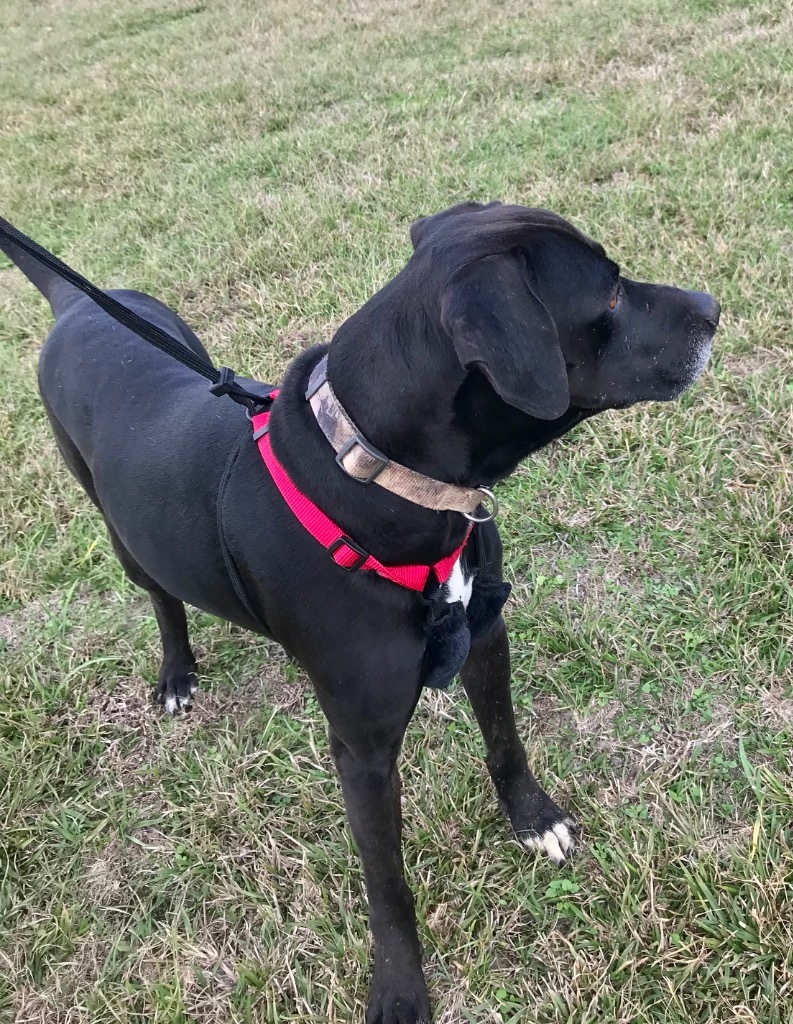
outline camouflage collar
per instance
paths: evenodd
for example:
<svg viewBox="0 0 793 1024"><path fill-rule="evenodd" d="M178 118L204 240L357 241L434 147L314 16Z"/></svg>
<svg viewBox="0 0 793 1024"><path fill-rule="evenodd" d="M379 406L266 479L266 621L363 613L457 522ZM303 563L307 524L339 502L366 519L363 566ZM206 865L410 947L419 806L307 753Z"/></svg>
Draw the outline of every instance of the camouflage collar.
<svg viewBox="0 0 793 1024"><path fill-rule="evenodd" d="M433 479L391 460L366 440L348 415L335 393L327 377L327 354L318 363L311 375L306 395L318 424L336 453L336 462L347 475L360 483L367 484L374 483L409 501L437 511L446 510L460 512L473 522L487 521L495 516L498 506L494 495L486 488L466 488ZM488 512L481 508L484 499L491 501L492 511Z"/></svg>

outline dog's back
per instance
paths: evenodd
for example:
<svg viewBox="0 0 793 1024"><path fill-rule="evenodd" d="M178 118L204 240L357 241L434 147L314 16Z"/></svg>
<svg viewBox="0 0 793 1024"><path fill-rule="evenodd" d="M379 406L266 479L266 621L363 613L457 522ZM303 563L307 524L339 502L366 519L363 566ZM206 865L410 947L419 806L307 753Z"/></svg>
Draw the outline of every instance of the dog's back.
<svg viewBox="0 0 793 1024"><path fill-rule="evenodd" d="M172 594L206 610L251 626L240 609L224 566L217 530L217 499L224 469L247 425L243 409L230 402L219 402L210 394L203 379L117 322L83 293L1 234L0 247L50 302L56 321L42 348L39 363L39 389L59 447L68 466L105 517L114 542L132 555L137 565ZM197 336L177 314L155 298L136 291L116 290L106 293L210 362Z"/></svg>
<svg viewBox="0 0 793 1024"><path fill-rule="evenodd" d="M96 459L101 466L103 447L109 434L118 433L118 417L123 417L130 431L138 431L146 424L150 434L168 429L173 408L178 405L186 413L202 396L202 380L185 367L152 347L103 311L88 297L67 285L69 293L60 292L60 303L52 308L57 319L43 346L39 362L39 387L46 406L70 436L93 471ZM150 296L135 291L115 290L107 293L208 360L208 356L195 335L174 312ZM114 430L106 431L105 417L113 417Z"/></svg>
<svg viewBox="0 0 793 1024"><path fill-rule="evenodd" d="M234 595L220 593L203 578L226 580L217 534L216 501L223 469L238 439L249 429L243 408L211 396L203 379L113 320L86 297L80 297L63 307L42 349L39 365L39 384L42 398L64 458L134 560L172 594L211 612L226 611ZM180 318L156 299L135 292L120 291L109 293L141 316L170 332L207 359L202 346ZM219 608L207 606L207 594L220 598ZM200 560L193 557L196 550L209 554Z"/></svg>

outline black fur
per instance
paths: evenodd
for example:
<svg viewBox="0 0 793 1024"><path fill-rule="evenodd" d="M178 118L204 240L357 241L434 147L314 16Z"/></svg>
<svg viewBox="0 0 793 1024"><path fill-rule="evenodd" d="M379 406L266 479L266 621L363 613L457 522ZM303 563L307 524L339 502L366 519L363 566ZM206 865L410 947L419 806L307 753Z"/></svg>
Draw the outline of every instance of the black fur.
<svg viewBox="0 0 793 1024"><path fill-rule="evenodd" d="M466 613L461 602L447 603L440 592L437 600L430 603L424 625L425 641L425 649L422 670L422 685L432 688L446 689L465 664L470 650L471 634L468 625Z"/></svg>
<svg viewBox="0 0 793 1024"><path fill-rule="evenodd" d="M486 571L472 568L474 576L471 595L467 609L458 601L448 603L443 587L438 589L433 599L426 602L426 616L424 622L425 648L421 680L422 685L432 688L446 689L465 664L471 645L483 637L496 625L511 589L509 585ZM469 550L474 545L471 541L466 548L467 558Z"/></svg>
<svg viewBox="0 0 793 1024"><path fill-rule="evenodd" d="M39 377L42 398L64 459L104 516L115 548L129 576L151 594L164 642L158 696L173 711L189 703L196 665L188 640L183 601L276 638L307 669L329 723L331 749L339 770L349 819L363 861L375 947L369 1024L406 1024L430 1018L411 897L402 873L398 753L423 683L441 679L458 667L486 741L488 765L501 802L516 832L538 835L565 816L532 777L517 735L509 692L509 649L502 619L501 546L495 524L482 528L485 568L491 575L478 582L466 616L455 603L428 651L424 609L416 595L369 573L344 571L298 524L272 484L254 443L243 440L226 480L220 508L226 541L261 625L245 610L230 583L219 543L216 515L219 485L233 447L251 430L241 407L209 395L205 382L110 319L88 300L42 271L10 244L4 250L50 299L57 319L41 353ZM625 280L600 246L552 213L515 206L467 203L413 224L414 255L404 269L339 329L330 347L328 373L338 396L369 441L392 458L438 479L470 486L492 485L510 474L521 459L600 410L680 395L702 369L720 312L711 296ZM345 477L303 398L310 371L326 348L314 348L289 366L270 421L273 449L295 482L356 541L384 563L433 563L461 543L467 524L459 514L434 512ZM206 357L199 340L177 315L149 296L123 291L111 293Z"/></svg>

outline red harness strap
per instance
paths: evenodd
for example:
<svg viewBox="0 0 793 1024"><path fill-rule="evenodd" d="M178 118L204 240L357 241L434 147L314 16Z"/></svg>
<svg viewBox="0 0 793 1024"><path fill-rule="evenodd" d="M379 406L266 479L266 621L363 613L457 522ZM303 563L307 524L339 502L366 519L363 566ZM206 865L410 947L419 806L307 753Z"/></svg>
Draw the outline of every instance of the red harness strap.
<svg viewBox="0 0 793 1024"><path fill-rule="evenodd" d="M327 551L336 564L348 570L369 570L403 587L420 592L424 589L431 571L440 584L447 581L469 538L472 526L469 526L462 544L450 554L432 565L412 565L386 566L364 551L307 497L299 491L273 453L267 428L270 414L269 410L252 416L253 434L261 455L280 493L299 522ZM272 399L278 394L277 390L271 393Z"/></svg>

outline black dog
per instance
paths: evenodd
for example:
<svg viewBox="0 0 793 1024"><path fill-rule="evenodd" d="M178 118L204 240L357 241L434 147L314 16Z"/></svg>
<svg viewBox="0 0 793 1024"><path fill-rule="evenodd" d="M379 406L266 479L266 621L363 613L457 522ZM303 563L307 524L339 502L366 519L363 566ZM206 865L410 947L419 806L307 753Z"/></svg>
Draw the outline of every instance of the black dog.
<svg viewBox="0 0 793 1024"><path fill-rule="evenodd" d="M196 679L183 602L275 638L308 670L325 713L352 830L363 861L375 947L368 1022L404 1024L430 1018L412 897L403 877L398 756L406 727L429 675L443 682L468 652L460 675L487 744L487 765L516 836L561 864L573 847L572 822L534 780L516 730L510 694L510 656L501 606L501 543L492 521L477 528L446 583L412 591L355 564L347 571L299 523L263 463L241 408L209 395L204 381L102 313L93 303L10 244L2 247L49 299L57 321L40 355L40 391L62 455L106 520L113 545L129 577L151 595L164 646L156 696L171 713L190 703ZM524 207L466 203L412 224L413 256L403 270L340 328L329 347L313 348L291 363L274 404L268 443L293 482L362 549L386 565L431 566L463 544L470 526L460 511L437 510L350 477L326 438L306 394L312 372L327 352L327 379L363 438L393 460L458 490L492 485L510 474L520 460L599 411L678 396L693 384L706 362L721 310L710 295L629 281L598 245L554 214ZM208 359L197 337L177 315L150 296L121 290L110 294ZM463 610L472 596L472 574L485 583L476 594L478 622Z"/></svg>

